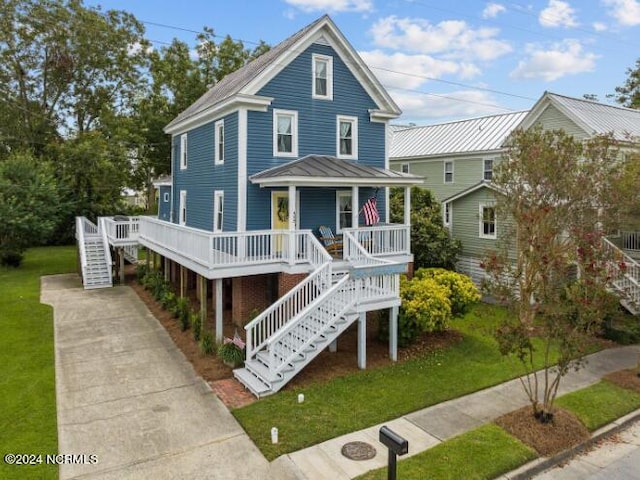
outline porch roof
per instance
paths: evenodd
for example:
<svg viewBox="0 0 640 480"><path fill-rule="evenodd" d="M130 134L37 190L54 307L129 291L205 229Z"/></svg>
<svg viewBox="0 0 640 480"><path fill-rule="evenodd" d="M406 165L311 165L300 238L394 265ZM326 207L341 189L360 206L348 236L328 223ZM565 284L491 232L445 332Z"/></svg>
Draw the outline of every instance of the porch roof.
<svg viewBox="0 0 640 480"><path fill-rule="evenodd" d="M411 186L423 183L423 178L415 175L392 170L368 166L355 162L324 155L308 155L301 158L285 164L262 171L249 177L250 181L263 187L287 186L291 185L320 187L333 186L369 186L374 187L397 186Z"/></svg>

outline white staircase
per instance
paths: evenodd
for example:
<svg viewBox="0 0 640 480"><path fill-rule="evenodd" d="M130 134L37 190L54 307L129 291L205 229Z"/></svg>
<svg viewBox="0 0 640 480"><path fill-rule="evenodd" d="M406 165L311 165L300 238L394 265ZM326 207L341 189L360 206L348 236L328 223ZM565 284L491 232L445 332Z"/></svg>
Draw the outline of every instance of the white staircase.
<svg viewBox="0 0 640 480"><path fill-rule="evenodd" d="M76 237L78 241L83 282L84 288L89 289L103 288L112 286L112 265L111 256L107 239L104 231L99 231L98 227L87 219L83 217L76 217Z"/></svg>
<svg viewBox="0 0 640 480"><path fill-rule="evenodd" d="M640 315L640 265L637 261L615 245L609 239L604 239L605 248L611 256L615 263L610 283L610 288L620 296L620 301L621 305L634 315Z"/></svg>

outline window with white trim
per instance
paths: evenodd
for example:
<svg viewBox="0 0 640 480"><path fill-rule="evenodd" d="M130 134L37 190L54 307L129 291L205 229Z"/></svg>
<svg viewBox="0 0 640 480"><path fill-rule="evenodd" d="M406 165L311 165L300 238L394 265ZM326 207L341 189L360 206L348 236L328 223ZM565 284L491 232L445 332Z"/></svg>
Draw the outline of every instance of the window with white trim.
<svg viewBox="0 0 640 480"><path fill-rule="evenodd" d="M451 223L451 204L447 202L443 204L443 222L445 226L449 226Z"/></svg>
<svg viewBox="0 0 640 480"><path fill-rule="evenodd" d="M223 232L223 226L224 214L223 216L224 208L224 191L214 191L214 205L213 232Z"/></svg>
<svg viewBox="0 0 640 480"><path fill-rule="evenodd" d="M326 56L317 54L313 54L312 59L312 82L312 97L318 99L332 100L333 96L333 58L330 56Z"/></svg>
<svg viewBox="0 0 640 480"><path fill-rule="evenodd" d="M487 181L491 181L492 179L493 167L493 159L484 159L483 162L483 180Z"/></svg>
<svg viewBox="0 0 640 480"><path fill-rule="evenodd" d="M179 224L186 225L187 219L187 191L181 189L180 193L179 214Z"/></svg>
<svg viewBox="0 0 640 480"><path fill-rule="evenodd" d="M187 134L185 133L180 136L180 169L186 169L187 167Z"/></svg>
<svg viewBox="0 0 640 480"><path fill-rule="evenodd" d="M358 155L358 128L357 117L339 116L337 118L337 154L338 158L349 159L357 159Z"/></svg>
<svg viewBox="0 0 640 480"><path fill-rule="evenodd" d="M454 168L453 161L445 161L444 164L444 183L454 183Z"/></svg>
<svg viewBox="0 0 640 480"><path fill-rule="evenodd" d="M352 228L353 225L352 220L352 191L337 191L336 200L336 219L337 233L341 233L343 228Z"/></svg>
<svg viewBox="0 0 640 480"><path fill-rule="evenodd" d="M224 120L220 120L215 123L214 129L215 129L214 141L215 147L214 162L217 166L224 163Z"/></svg>
<svg viewBox="0 0 640 480"><path fill-rule="evenodd" d="M404 163L402 164L401 165L401 172L404 173L410 173L410 166L408 163Z"/></svg>
<svg viewBox="0 0 640 480"><path fill-rule="evenodd" d="M274 156L287 157L296 157L298 150L298 139L297 131L298 117L296 111L274 110L273 117L273 133L274 139L273 152Z"/></svg>
<svg viewBox="0 0 640 480"><path fill-rule="evenodd" d="M496 218L495 205L490 205L480 204L479 209L479 235L481 238L496 239L497 237Z"/></svg>
<svg viewBox="0 0 640 480"><path fill-rule="evenodd" d="M169 202L170 199L169 192L165 192L163 196L163 201L165 202Z"/></svg>

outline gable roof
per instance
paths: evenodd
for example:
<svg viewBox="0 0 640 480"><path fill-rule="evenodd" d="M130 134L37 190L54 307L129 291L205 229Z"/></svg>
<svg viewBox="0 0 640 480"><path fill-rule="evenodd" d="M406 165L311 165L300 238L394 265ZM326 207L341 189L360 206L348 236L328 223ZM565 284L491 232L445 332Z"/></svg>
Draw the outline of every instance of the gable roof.
<svg viewBox="0 0 640 480"><path fill-rule="evenodd" d="M500 193L500 190L493 184L490 181L483 180L453 195L442 200L441 204L450 203L466 196L474 192L483 188L487 188L495 192Z"/></svg>
<svg viewBox="0 0 640 480"><path fill-rule="evenodd" d="M378 106L378 114L383 117L394 118L400 115L401 111L391 97L343 35L328 15L324 15L237 70L227 75L212 87L190 106L169 123L164 129L166 133L174 133L185 129L188 120L202 115L209 111L213 114L221 107L226 105L235 98L241 101L255 100L261 105L269 105L272 99L255 96L259 90L316 40L327 42L340 56L349 69L360 82Z"/></svg>
<svg viewBox="0 0 640 480"><path fill-rule="evenodd" d="M615 139L621 141L630 141L632 137L640 137L640 110L631 109L615 105L610 105L588 100L564 96L546 91L536 103L527 116L522 122L521 127L525 129L531 127L539 118L549 105L554 106L574 122L589 135L600 135L612 133Z"/></svg>
<svg viewBox="0 0 640 480"><path fill-rule="evenodd" d="M252 175L249 179L252 183L262 186L284 186L288 185L305 186L337 186L341 185L378 186L409 186L423 183L422 178L415 175L360 164L352 161L343 160L332 156L322 155L308 155L301 158Z"/></svg>
<svg viewBox="0 0 640 480"><path fill-rule="evenodd" d="M481 152L499 150L507 136L517 127L526 115L528 111L521 111L503 114L487 116L419 127L398 128L394 130L390 153L390 159L395 160L462 153Z"/></svg>

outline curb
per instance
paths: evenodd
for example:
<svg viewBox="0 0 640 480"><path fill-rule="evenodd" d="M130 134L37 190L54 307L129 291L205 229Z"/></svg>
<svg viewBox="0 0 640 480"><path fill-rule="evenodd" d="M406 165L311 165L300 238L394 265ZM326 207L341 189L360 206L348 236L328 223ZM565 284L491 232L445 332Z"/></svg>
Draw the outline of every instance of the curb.
<svg viewBox="0 0 640 480"><path fill-rule="evenodd" d="M595 443L603 439L628 428L630 425L640 420L640 408L595 431L592 435L590 439L582 443L551 457L539 458L528 463L500 477L511 480L526 480L547 470L560 464L565 462L591 448Z"/></svg>

